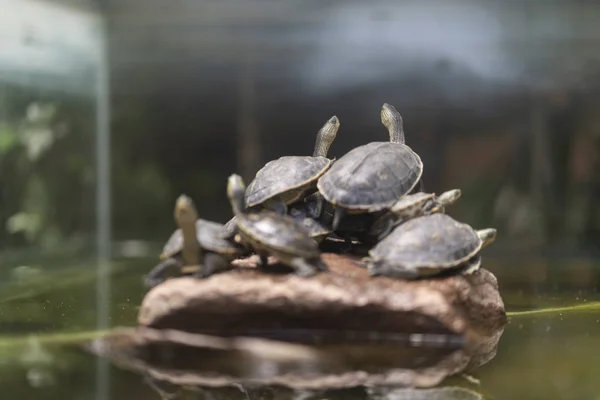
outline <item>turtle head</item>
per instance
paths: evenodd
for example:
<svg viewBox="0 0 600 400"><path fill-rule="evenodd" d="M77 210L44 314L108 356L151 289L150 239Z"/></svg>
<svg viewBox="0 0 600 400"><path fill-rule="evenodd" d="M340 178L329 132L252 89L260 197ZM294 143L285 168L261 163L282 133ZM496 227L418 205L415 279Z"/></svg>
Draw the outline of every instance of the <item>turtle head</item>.
<svg viewBox="0 0 600 400"><path fill-rule="evenodd" d="M318 132L314 150L313 157L327 157L329 149L335 138L340 125L339 119L335 115L328 120Z"/></svg>
<svg viewBox="0 0 600 400"><path fill-rule="evenodd" d="M460 198L462 193L460 189L454 189L441 193L437 200L440 206L445 207L453 204Z"/></svg>
<svg viewBox="0 0 600 400"><path fill-rule="evenodd" d="M478 230L477 233L478 237L481 239L482 243L482 248L487 246L496 240L497 230L493 228L488 228L486 229Z"/></svg>
<svg viewBox="0 0 600 400"><path fill-rule="evenodd" d="M228 179L227 190L227 194L231 204L234 215L241 213L245 209L244 198L246 186L241 176L237 174L232 174Z"/></svg>
<svg viewBox="0 0 600 400"><path fill-rule="evenodd" d="M182 193L176 200L175 204L174 215L175 220L179 228L183 229L189 227L194 227L195 223L198 218L198 214L196 208L192 199L188 196Z"/></svg>
<svg viewBox="0 0 600 400"><path fill-rule="evenodd" d="M395 107L387 103L384 103L381 109L381 120L383 124L388 130L390 138L390 142L404 144L405 140L403 126L403 122L402 118L400 114L395 108Z"/></svg>

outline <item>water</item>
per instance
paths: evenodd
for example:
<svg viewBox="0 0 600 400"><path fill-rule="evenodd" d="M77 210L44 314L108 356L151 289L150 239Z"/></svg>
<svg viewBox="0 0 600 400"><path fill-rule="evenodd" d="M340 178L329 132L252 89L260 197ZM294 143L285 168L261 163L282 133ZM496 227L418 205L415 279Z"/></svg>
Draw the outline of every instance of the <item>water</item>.
<svg viewBox="0 0 600 400"><path fill-rule="evenodd" d="M600 354L600 297L596 291L597 273L594 265L575 261L549 264L541 263L535 268L490 260L486 266L497 274L509 314L509 321L500 339L495 357L480 368L446 379L437 392L421 391L417 394L380 388L355 388L316 392L303 392L275 386L233 386L222 388L178 387L165 382L157 382L144 375L108 363L109 383L98 389L98 359L81 348L80 343L93 337L96 322L93 304L96 279L92 269L76 268L54 273L27 275L21 271L21 282L5 285L0 294L0 332L0 384L3 389L3 399L95 399L99 392L105 392L109 399L158 399L171 393L182 399L337 398L342 399L385 398L472 398L478 393L486 398L569 399L596 399L600 390L596 367ZM112 327L134 325L138 306L144 293L140 278L153 259L133 262L120 262L112 264L110 313ZM587 279L576 278L586 272ZM417 356L410 356L418 364Z"/></svg>

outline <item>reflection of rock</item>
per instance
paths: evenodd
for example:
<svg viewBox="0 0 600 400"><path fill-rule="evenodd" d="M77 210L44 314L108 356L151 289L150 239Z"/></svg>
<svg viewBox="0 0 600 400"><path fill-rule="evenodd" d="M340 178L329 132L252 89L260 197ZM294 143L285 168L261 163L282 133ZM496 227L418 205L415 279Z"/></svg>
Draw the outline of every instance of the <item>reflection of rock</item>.
<svg viewBox="0 0 600 400"><path fill-rule="evenodd" d="M489 353L494 354L500 336L496 334L487 337L479 336L469 345L459 349L450 347L373 344L323 344L303 345L257 338L223 338L171 330L162 330L141 327L116 330L102 338L90 342L86 347L95 354L109 358L120 367L135 371L157 381L166 382L180 386L227 387L243 384L255 387L275 385L298 389L326 390L364 386L434 387L448 376L460 373L473 364L473 360L490 359Z"/></svg>
<svg viewBox="0 0 600 400"><path fill-rule="evenodd" d="M171 279L151 290L144 299L139 314L139 325L163 329L176 329L184 331L217 335L267 337L292 341L299 341L319 335L322 340L368 341L407 340L420 342L441 337L422 334L463 334L469 331L487 335L503 326L506 318L496 279L491 273L483 269L469 276L457 276L417 281L404 281L382 277L370 278L365 269L355 264L353 255L324 254L324 259L333 271L307 279L288 274L264 274L253 268L254 258L238 261L239 268L201 280L188 277Z"/></svg>
<svg viewBox="0 0 600 400"><path fill-rule="evenodd" d="M369 391L370 398L384 400L481 400L485 398L480 393L464 388L447 386L449 387L444 387L425 389L419 389L407 388L383 390L378 389Z"/></svg>

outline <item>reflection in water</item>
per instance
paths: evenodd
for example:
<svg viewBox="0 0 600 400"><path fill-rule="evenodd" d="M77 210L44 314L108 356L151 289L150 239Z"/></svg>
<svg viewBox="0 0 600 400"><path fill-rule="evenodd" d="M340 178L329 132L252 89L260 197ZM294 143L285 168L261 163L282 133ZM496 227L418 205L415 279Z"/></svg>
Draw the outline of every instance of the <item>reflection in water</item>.
<svg viewBox="0 0 600 400"><path fill-rule="evenodd" d="M466 346L458 349L454 347L424 347L344 344L332 345L300 345L262 339L246 338L226 339L171 330L155 330L147 328L118 329L102 337L87 343L86 348L99 356L108 358L117 366L137 373L149 380L152 386L164 396L175 396L178 391L193 389L216 394L236 388L242 398L248 394L244 390L263 390L281 387L302 396L313 393L329 396L336 391L357 388L413 387L428 388L438 385L448 377L473 370L490 361L495 355L502 329L487 337L473 336ZM389 398L401 398L399 392L392 391Z"/></svg>

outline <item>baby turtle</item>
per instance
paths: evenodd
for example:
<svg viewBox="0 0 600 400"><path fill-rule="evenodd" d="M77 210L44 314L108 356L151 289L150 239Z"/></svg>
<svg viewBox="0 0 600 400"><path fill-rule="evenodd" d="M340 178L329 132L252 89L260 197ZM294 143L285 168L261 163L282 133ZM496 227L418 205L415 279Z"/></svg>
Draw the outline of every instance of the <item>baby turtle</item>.
<svg viewBox="0 0 600 400"><path fill-rule="evenodd" d="M318 181L318 190L329 203L336 207L334 215L333 228L337 231L341 218L346 214L356 214L377 212L388 208L405 195L411 192L420 181L423 170L423 164L418 154L405 144L402 118L394 107L386 103L381 108L381 121L388 129L390 138L389 142L372 142L355 148L336 161L331 167Z"/></svg>
<svg viewBox="0 0 600 400"><path fill-rule="evenodd" d="M192 200L188 196L180 195L176 202L174 214L176 222L179 227L171 236L166 243L160 256L161 261L146 277L146 284L151 287L161 282L165 273L170 269L176 269L188 272L195 271L194 275L201 278L207 277L219 270L226 268L230 261L242 255L245 251L242 247L224 238L224 227L220 224L202 219L198 219L198 215Z"/></svg>
<svg viewBox="0 0 600 400"><path fill-rule="evenodd" d="M435 214L415 218L397 227L384 239L369 251L368 268L371 276L380 275L405 279L414 279L456 272L471 273L478 269L481 262L479 254L480 250L494 241L496 236L496 229L490 228L477 231L467 224L459 222L445 214Z"/></svg>
<svg viewBox="0 0 600 400"><path fill-rule="evenodd" d="M328 151L335 138L340 125L338 118L334 116L326 122L317 135L313 156L285 156L269 162L257 172L255 177L248 186L245 193L245 203L248 208L259 206L277 211L282 214L287 213L287 206L296 202L315 189L317 181L332 165L333 160L327 158Z"/></svg>
<svg viewBox="0 0 600 400"><path fill-rule="evenodd" d="M460 189L455 189L444 192L438 196L433 193L418 192L404 196L399 200L388 210L376 218L369 228L366 234L368 242L375 243L381 240L386 236L397 226L409 220L420 216L438 213L445 213L445 207L453 204L460 198L461 194Z"/></svg>
<svg viewBox="0 0 600 400"><path fill-rule="evenodd" d="M293 268L298 276L310 276L327 269L326 265L322 262L317 242L311 238L303 226L291 217L268 210L254 211L243 211L245 186L242 178L236 174L229 176L227 191L235 217L236 228L235 234L239 236L243 244L252 249L260 256L261 267L267 267L267 257L271 255L277 258L280 262Z"/></svg>

